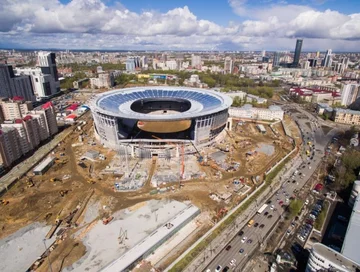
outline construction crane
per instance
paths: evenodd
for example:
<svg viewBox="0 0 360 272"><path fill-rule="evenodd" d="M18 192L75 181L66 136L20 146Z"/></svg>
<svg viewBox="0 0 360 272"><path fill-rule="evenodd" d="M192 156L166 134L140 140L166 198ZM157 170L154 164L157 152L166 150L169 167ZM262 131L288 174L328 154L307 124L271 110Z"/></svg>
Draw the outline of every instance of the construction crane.
<svg viewBox="0 0 360 272"><path fill-rule="evenodd" d="M201 162L199 163L203 162L203 157L200 153L199 151L194 144L193 141L190 140L189 142L190 142L196 151L199 156L198 158L198 162Z"/></svg>
<svg viewBox="0 0 360 272"><path fill-rule="evenodd" d="M123 230L121 226L120 229L118 238L119 244L123 245L124 244L124 240L127 240L128 238L127 234L127 230Z"/></svg>

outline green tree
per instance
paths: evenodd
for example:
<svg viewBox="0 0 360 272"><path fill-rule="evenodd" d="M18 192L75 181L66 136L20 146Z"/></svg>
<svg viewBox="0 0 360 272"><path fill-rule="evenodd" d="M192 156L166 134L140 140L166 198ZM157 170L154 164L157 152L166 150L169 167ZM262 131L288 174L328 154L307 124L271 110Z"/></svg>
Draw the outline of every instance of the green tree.
<svg viewBox="0 0 360 272"><path fill-rule="evenodd" d="M289 212L291 217L293 217L299 214L302 208L303 204L303 202L299 199L294 199L292 200L291 201L289 207Z"/></svg>

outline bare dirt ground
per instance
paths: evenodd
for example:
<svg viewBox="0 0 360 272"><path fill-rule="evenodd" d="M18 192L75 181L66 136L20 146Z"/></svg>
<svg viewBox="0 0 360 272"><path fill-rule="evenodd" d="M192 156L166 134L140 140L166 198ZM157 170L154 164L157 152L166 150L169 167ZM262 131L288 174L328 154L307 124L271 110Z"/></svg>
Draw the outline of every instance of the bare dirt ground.
<svg viewBox="0 0 360 272"><path fill-rule="evenodd" d="M114 176L110 175L101 176L97 173L105 168L115 154L112 150L106 149L98 144L94 145L87 144L94 140L93 135L92 122L88 120L82 131L77 131L56 149L53 155L61 159L43 175L33 177L35 186L28 188L25 177L16 183L2 198L10 203L5 206L0 206L0 216L1 239L34 222L44 222L48 225L54 224L56 217L60 212L60 219L69 214L88 195L90 190L95 190L92 198L102 206L107 206L111 213L134 205L147 200L167 198L182 201L189 200L203 211L209 212L209 223L202 226L202 231L197 232L198 236L212 226L212 221L221 208L225 207L229 209L242 201L243 197L234 193L228 203L223 201L217 202L209 198L209 194L220 190L227 191L234 178L242 176L248 179L258 175L262 177L264 172L278 161L291 150L292 146L285 136L281 126L276 126L280 136L276 136L266 125L267 133L263 135L257 131L255 123L247 123L242 126L236 126L226 140L232 147L229 157L241 164L238 171L230 173L222 170L222 179L215 178L218 171L208 166L199 166L207 175L207 179L201 180L195 180L184 182L185 186L179 189L178 183L168 184L175 187L175 190L160 194L150 195L149 192L154 189L148 183L138 191L132 192L114 192L113 187ZM75 240L70 236L78 229L74 228L69 231L66 236L50 254L54 271L58 271L80 259L87 250L80 240ZM78 165L79 159L89 149L98 151L106 156L106 160L97 162L85 161L85 168ZM250 157L246 157L246 152L254 151L259 143L268 144L274 147L274 155L268 156L260 152ZM83 136L83 146L72 147L72 144L77 143L80 135ZM37 271L47 271L47 266L45 261ZM64 196L59 195L61 191L67 192ZM69 179L64 179L64 175L71 175ZM292 120L285 120L291 125ZM53 178L59 181L49 181ZM249 181L248 186L254 185ZM100 213L99 218L105 215ZM59 155L65 153L64 157ZM88 182L92 180L96 183Z"/></svg>

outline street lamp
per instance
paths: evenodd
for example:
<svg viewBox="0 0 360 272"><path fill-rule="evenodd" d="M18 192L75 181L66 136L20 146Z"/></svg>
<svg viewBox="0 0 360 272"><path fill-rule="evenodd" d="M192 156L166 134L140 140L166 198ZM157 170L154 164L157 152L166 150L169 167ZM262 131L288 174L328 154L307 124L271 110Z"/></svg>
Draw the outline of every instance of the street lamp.
<svg viewBox="0 0 360 272"><path fill-rule="evenodd" d="M50 259L49 257L50 253L50 249L47 255L47 257L49 265L50 272L54 272L52 270ZM46 240L47 239L43 239L43 241L45 248L45 253L47 251Z"/></svg>

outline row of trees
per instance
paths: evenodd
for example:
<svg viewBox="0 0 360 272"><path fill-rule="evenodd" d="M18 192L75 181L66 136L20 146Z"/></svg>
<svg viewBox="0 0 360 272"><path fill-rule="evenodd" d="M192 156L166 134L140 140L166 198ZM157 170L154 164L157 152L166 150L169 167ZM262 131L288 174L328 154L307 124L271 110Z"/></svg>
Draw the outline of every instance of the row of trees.
<svg viewBox="0 0 360 272"><path fill-rule="evenodd" d="M125 70L125 64L119 63L114 64L112 63L91 64L83 63L72 63L70 64L63 64L59 65L59 67L70 68L72 68L72 71L75 72L82 71L93 70L95 71L98 66L102 66L102 67L104 71L115 70Z"/></svg>
<svg viewBox="0 0 360 272"><path fill-rule="evenodd" d="M61 89L69 89L73 88L73 82L81 79L86 78L86 74L83 72L78 72L74 74L75 75L71 77L67 77L63 80L62 80L60 85Z"/></svg>

